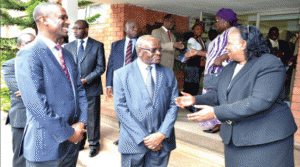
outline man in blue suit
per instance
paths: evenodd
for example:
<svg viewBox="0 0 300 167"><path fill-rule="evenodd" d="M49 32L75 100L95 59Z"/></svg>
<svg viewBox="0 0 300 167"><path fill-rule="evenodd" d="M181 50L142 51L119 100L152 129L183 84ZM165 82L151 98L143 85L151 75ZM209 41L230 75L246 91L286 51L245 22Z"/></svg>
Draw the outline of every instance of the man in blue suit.
<svg viewBox="0 0 300 167"><path fill-rule="evenodd" d="M35 167L72 167L76 166L78 155L79 145L75 143L79 143L83 138L84 128L87 118L87 102L85 92L79 76L78 70L72 57L72 54L57 44L59 38L67 35L67 29L70 23L68 17L64 8L57 4L53 3L41 3L34 9L33 16L38 28L38 35L35 41L28 45L19 52L16 58L16 77L21 95L26 108L27 117L27 121L22 141L21 155L23 152L26 159L26 166Z"/></svg>
<svg viewBox="0 0 300 167"><path fill-rule="evenodd" d="M99 144L100 136L100 97L103 93L102 88L101 76L105 71L105 62L104 47L103 43L97 41L89 37L88 38L89 25L86 21L82 20L77 20L73 27L76 40L66 45L65 48L70 51L73 55L78 67L82 83L86 91L87 98L88 102L88 111L87 132L89 145L91 150L89 156L92 157L96 156L98 154L100 147L100 142ZM80 150L84 149L86 138L85 134L83 139L80 144Z"/></svg>
<svg viewBox="0 0 300 167"><path fill-rule="evenodd" d="M126 22L125 27L125 31L126 35L125 39L114 42L111 46L111 53L109 57L108 65L106 75L106 84L107 98L111 98L113 94L113 75L114 71L134 61L137 57L135 46L136 46L136 42L139 31L139 27L138 23L134 20L130 20ZM113 143L117 145L118 145L118 140Z"/></svg>
<svg viewBox="0 0 300 167"><path fill-rule="evenodd" d="M13 167L25 167L26 163L25 159L23 155L19 155L23 132L24 132L24 128L26 123L26 109L20 96L15 76L15 58L12 59L7 61L2 65L3 69L3 74L5 82L8 87L10 91L11 99L11 106L9 110L9 113L6 122L6 124L11 124L13 153L14 153L13 158ZM18 37L17 42L17 46L19 50L23 48L25 46L30 43L35 39L34 35L29 33L25 33Z"/></svg>
<svg viewBox="0 0 300 167"><path fill-rule="evenodd" d="M168 163L170 152L176 148L174 130L174 126L178 111L174 100L178 95L178 89L176 79L172 70L160 64L161 54L161 45L155 38L149 35L146 35L139 38L136 45L138 59L132 63L115 71L113 80L114 86L114 102L115 110L120 121L119 150L121 154L122 164L123 167L136 166L157 167L166 167Z"/></svg>

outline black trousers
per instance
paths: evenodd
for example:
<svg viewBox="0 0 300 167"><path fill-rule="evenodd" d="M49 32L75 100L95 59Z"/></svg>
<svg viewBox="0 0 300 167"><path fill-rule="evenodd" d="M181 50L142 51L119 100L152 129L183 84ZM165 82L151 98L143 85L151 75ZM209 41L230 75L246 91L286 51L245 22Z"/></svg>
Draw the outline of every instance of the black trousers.
<svg viewBox="0 0 300 167"><path fill-rule="evenodd" d="M88 105L88 112L87 114L88 118L86 127L87 129L87 134L84 134L84 138L81 142L79 146L83 148L87 139L88 139L89 147L92 149L99 149L100 147L100 142L99 144L100 136L100 117L101 101L100 96L93 96L91 97L87 97Z"/></svg>

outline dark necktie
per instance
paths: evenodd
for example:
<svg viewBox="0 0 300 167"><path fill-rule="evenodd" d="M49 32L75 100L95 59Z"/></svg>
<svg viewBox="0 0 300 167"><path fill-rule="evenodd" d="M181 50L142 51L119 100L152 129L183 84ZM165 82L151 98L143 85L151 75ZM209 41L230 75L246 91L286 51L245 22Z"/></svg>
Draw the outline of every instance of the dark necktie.
<svg viewBox="0 0 300 167"><path fill-rule="evenodd" d="M151 98L153 97L153 94L155 89L155 85L152 75L152 68L153 68L152 66L148 66L146 69L148 72L146 83L147 87L148 90Z"/></svg>
<svg viewBox="0 0 300 167"><path fill-rule="evenodd" d="M126 52L126 54L125 65L130 64L132 61L132 41L130 38L130 40L127 47Z"/></svg>
<svg viewBox="0 0 300 167"><path fill-rule="evenodd" d="M62 51L62 49L60 45L56 45L55 48L56 49L59 51L59 62L68 79L70 82L71 83L69 72L68 73L67 67L65 63L64 57Z"/></svg>
<svg viewBox="0 0 300 167"><path fill-rule="evenodd" d="M168 29L167 34L169 39L172 43L170 31Z"/></svg>
<svg viewBox="0 0 300 167"><path fill-rule="evenodd" d="M80 61L79 63L80 59L84 56L84 47L83 46L84 40L80 40L80 44L77 57L77 63L76 61L78 68L80 74L81 70Z"/></svg>

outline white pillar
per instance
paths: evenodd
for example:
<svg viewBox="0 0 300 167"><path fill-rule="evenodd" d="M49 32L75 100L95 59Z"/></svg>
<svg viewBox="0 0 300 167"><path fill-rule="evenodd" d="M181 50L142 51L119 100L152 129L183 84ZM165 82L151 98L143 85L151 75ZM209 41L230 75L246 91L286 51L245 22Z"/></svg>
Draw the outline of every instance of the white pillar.
<svg viewBox="0 0 300 167"><path fill-rule="evenodd" d="M69 42L70 42L76 39L74 35L73 29L72 31L71 29L74 25L74 23L78 18L78 0L62 0L62 5L66 11L68 15L68 18L71 24L69 27L70 29L68 35L69 35Z"/></svg>
<svg viewBox="0 0 300 167"><path fill-rule="evenodd" d="M259 28L260 20L260 14L257 14L256 25L257 28Z"/></svg>
<svg viewBox="0 0 300 167"><path fill-rule="evenodd" d="M200 12L200 21L203 21L203 12Z"/></svg>

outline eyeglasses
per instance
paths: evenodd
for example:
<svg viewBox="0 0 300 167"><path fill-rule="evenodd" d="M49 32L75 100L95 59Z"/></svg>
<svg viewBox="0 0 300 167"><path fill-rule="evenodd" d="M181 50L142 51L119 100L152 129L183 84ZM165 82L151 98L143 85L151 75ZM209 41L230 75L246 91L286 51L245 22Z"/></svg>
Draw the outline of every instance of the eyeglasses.
<svg viewBox="0 0 300 167"><path fill-rule="evenodd" d="M73 28L71 29L76 30L84 29L86 28Z"/></svg>
<svg viewBox="0 0 300 167"><path fill-rule="evenodd" d="M155 53L157 51L161 52L162 50L162 48L144 48L140 47L140 49L147 50L151 52L151 53Z"/></svg>

